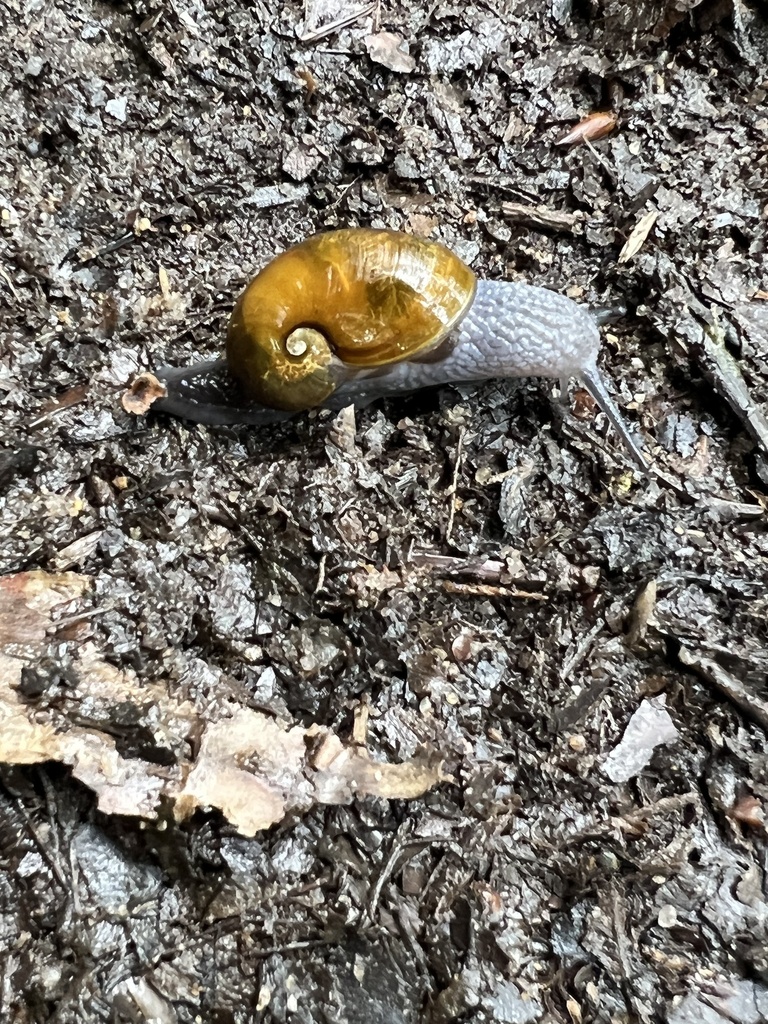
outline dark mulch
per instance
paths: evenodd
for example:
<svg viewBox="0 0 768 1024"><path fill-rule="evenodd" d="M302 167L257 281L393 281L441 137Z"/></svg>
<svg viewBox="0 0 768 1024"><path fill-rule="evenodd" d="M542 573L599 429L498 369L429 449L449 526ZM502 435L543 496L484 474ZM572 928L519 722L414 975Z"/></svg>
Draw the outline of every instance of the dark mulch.
<svg viewBox="0 0 768 1024"><path fill-rule="evenodd" d="M768 1019L766 640L768 401L768 32L759 0L615 0L387 5L320 39L298 4L56 2L3 6L0 268L0 549L5 577L34 570L88 576L86 597L32 654L14 648L12 623L0 640L23 665L29 715L106 729L125 755L168 765L193 738L162 736L151 704L131 717L86 698L78 680L83 649L206 717L227 703L350 738L365 706L371 756L393 763L439 749L448 779L413 801L364 800L297 813L250 839L214 810L177 823L164 807L155 820L106 814L62 765L5 766L0 777L0 1002L3 1020L18 1022L493 1022L755 1022ZM496 382L377 404L350 421L322 412L273 429L212 429L122 411L119 394L138 371L219 352L230 305L246 280L276 252L316 229L360 223L440 236L483 275L540 282L594 305L628 304L626 320L608 329L602 364L656 463L647 480L634 475L614 435L583 403L563 413L546 381ZM615 108L620 127L591 147L554 145L585 113ZM415 67L395 72L371 59L364 37L384 29L407 39ZM659 214L639 252L621 264L617 256L642 216Z"/></svg>

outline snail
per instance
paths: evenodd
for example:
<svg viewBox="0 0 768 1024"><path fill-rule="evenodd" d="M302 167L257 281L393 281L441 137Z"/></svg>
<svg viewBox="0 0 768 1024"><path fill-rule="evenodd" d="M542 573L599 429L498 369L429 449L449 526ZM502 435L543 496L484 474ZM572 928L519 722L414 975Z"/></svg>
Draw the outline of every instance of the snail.
<svg viewBox="0 0 768 1024"><path fill-rule="evenodd" d="M352 227L314 235L277 256L249 284L235 305L227 331L226 358L179 369L164 367L157 374L167 392L153 408L187 419L214 424L277 422L314 407L339 409L351 404L364 405L380 397L413 391L427 386L512 377L540 376L560 379L562 395L568 378L579 378L641 467L647 466L643 452L630 433L596 366L600 342L597 321L588 309L551 290L525 284L477 279L471 269L444 245L396 231Z"/></svg>

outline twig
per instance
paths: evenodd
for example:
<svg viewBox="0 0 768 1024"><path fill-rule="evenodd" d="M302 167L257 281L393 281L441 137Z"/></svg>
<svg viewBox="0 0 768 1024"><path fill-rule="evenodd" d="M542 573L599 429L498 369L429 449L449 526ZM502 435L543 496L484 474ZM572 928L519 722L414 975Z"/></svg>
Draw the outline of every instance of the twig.
<svg viewBox="0 0 768 1024"><path fill-rule="evenodd" d="M497 597L508 597L541 601L547 601L547 594L525 591L510 587L475 584L462 584L447 580L443 580L443 589L448 593L466 596Z"/></svg>
<svg viewBox="0 0 768 1024"><path fill-rule="evenodd" d="M738 679L725 670L718 662L697 652L693 652L681 645L677 656L683 665L692 669L714 686L738 707L753 718L759 725L768 730L768 702L750 690Z"/></svg>
<svg viewBox="0 0 768 1024"><path fill-rule="evenodd" d="M349 26L359 19L367 15L373 11L376 6L375 1L367 4L359 10L343 16L331 22L298 36L299 41L303 43L314 42L319 40L337 31Z"/></svg>
<svg viewBox="0 0 768 1024"><path fill-rule="evenodd" d="M7 273L4 268L0 267L0 275L6 282L14 298L17 300L19 299L19 295L14 286L11 279Z"/></svg>
<svg viewBox="0 0 768 1024"><path fill-rule="evenodd" d="M459 432L451 484L448 490L447 494L451 499L445 537L446 544L450 542L455 516L456 508L456 493L458 485L458 480L463 453L463 444L466 428L462 427Z"/></svg>
<svg viewBox="0 0 768 1024"><path fill-rule="evenodd" d="M325 572L326 568L327 554L323 553L320 558L318 569L318 576L315 588L314 589L314 594L318 593L323 589L325 580Z"/></svg>
<svg viewBox="0 0 768 1024"><path fill-rule="evenodd" d="M572 655L565 661L560 670L560 676L562 680L567 680L571 674L584 660L594 640L604 627L606 622L601 618L580 641Z"/></svg>

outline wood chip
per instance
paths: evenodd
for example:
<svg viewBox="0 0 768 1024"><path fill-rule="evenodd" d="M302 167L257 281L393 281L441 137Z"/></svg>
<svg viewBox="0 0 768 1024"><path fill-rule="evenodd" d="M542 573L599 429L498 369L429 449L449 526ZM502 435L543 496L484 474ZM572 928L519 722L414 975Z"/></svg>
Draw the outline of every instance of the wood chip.
<svg viewBox="0 0 768 1024"><path fill-rule="evenodd" d="M476 584L460 584L446 579L443 583L443 589L447 593L465 596L470 596L525 599L529 600L546 601L547 595L540 593L524 591L516 588Z"/></svg>
<svg viewBox="0 0 768 1024"><path fill-rule="evenodd" d="M337 18L322 25L315 24L310 27L314 19L313 12L308 10L303 33L296 32L299 40L304 43L315 42L353 24L373 11L376 6L375 0L361 8L343 13Z"/></svg>
<svg viewBox="0 0 768 1024"><path fill-rule="evenodd" d="M638 253L651 231L659 215L658 211L650 211L639 220L627 239L618 257L618 263L622 264L627 262L631 259Z"/></svg>
<svg viewBox="0 0 768 1024"><path fill-rule="evenodd" d="M656 608L657 592L657 583L655 579L649 581L638 594L632 610L630 627L627 636L627 643L632 646L645 637L650 622Z"/></svg>
<svg viewBox="0 0 768 1024"><path fill-rule="evenodd" d="M508 219L540 229L575 233L581 229L588 216L584 211L553 210L543 205L526 204L517 202L503 202L501 206L502 212Z"/></svg>

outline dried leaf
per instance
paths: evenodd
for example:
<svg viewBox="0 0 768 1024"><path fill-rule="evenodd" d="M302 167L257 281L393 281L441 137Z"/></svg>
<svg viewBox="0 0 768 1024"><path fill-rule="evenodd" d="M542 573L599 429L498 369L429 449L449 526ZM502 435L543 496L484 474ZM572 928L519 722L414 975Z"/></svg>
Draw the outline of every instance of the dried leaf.
<svg viewBox="0 0 768 1024"><path fill-rule="evenodd" d="M90 383L84 383L72 387L55 398L48 401L43 405L42 410L43 414L51 414L60 412L73 407L85 401L90 390Z"/></svg>
<svg viewBox="0 0 768 1024"><path fill-rule="evenodd" d="M175 814L180 821L189 816L199 807L218 807L243 835L250 836L282 819L288 807L307 809L312 803L311 784L301 776L306 753L305 730L299 727L287 728L264 714L244 708L233 708L230 717L208 724L205 728L198 756L177 798Z"/></svg>
<svg viewBox="0 0 768 1024"><path fill-rule="evenodd" d="M365 37L365 44L371 59L393 71L401 73L409 73L413 71L416 65L415 59L410 55L408 43L400 36L394 33L382 31Z"/></svg>
<svg viewBox="0 0 768 1024"><path fill-rule="evenodd" d="M53 620L53 613L60 606L65 605L81 597L91 584L90 577L71 572L49 574L39 569L0 578L0 649L8 654L30 657L41 652Z"/></svg>
<svg viewBox="0 0 768 1024"><path fill-rule="evenodd" d="M730 815L732 819L753 828L766 830L766 816L764 808L761 801L752 795L747 795L738 800L733 806L730 811Z"/></svg>
<svg viewBox="0 0 768 1024"><path fill-rule="evenodd" d="M60 550L54 560L55 567L59 570L65 570L77 565L82 565L94 552L104 534L104 530L96 530L74 541Z"/></svg>
<svg viewBox="0 0 768 1024"><path fill-rule="evenodd" d="M347 3L340 4L341 10L338 17L331 21L322 24L320 23L325 14L323 3L308 3L303 27L303 31L297 29L297 35L300 41L305 43L314 42L351 25L371 12L376 5L373 1L356 10L347 10Z"/></svg>
<svg viewBox="0 0 768 1024"><path fill-rule="evenodd" d="M657 583L655 579L648 582L637 595L632 611L629 631L627 637L628 644L632 646L645 637L650 622L655 611L657 596Z"/></svg>
<svg viewBox="0 0 768 1024"><path fill-rule="evenodd" d="M583 211L573 211L553 210L541 204L536 205L510 201L501 203L502 212L507 219L534 227L549 230L577 233L588 218L587 214Z"/></svg>
<svg viewBox="0 0 768 1024"><path fill-rule="evenodd" d="M144 373L137 376L122 396L121 403L126 412L137 416L146 414L156 400L167 396L167 389L152 373Z"/></svg>
<svg viewBox="0 0 768 1024"><path fill-rule="evenodd" d="M611 111L595 112L587 116L558 138L554 144L559 146L576 145L596 141L604 137L616 128L618 121L617 115Z"/></svg>
<svg viewBox="0 0 768 1024"><path fill-rule="evenodd" d="M653 227L660 214L656 211L651 211L643 216L638 222L627 239L618 257L618 263L622 264L627 262L639 251Z"/></svg>
<svg viewBox="0 0 768 1024"><path fill-rule="evenodd" d="M51 574L35 571L0 581L0 675L0 761L21 765L54 760L71 767L73 776L95 792L101 812L155 819L164 800L172 805L177 820L184 820L199 809L217 808L243 836L251 836L293 814L304 813L317 803L341 804L366 795L400 800L418 797L442 780L442 758L431 751L399 765L375 761L363 747L346 743L319 724L305 728L232 703L221 702L200 713L190 702L176 700L162 686L143 683L130 670L121 670L105 662L92 644L83 645L73 663L67 700L46 707L44 715L19 692L24 666L38 663L57 608L84 593L91 580L73 573ZM163 766L134 756L122 756L109 732L81 721L111 722L115 719L136 721L152 732L156 745L175 754L174 762Z"/></svg>
<svg viewBox="0 0 768 1024"><path fill-rule="evenodd" d="M390 764L373 761L364 749L343 745L336 735L329 733L324 736L319 752L315 754L312 764L318 771L314 783L318 802L335 804L350 802L355 795L360 796L369 795L392 799L414 799L423 794L443 779L441 757L427 755L402 764Z"/></svg>

